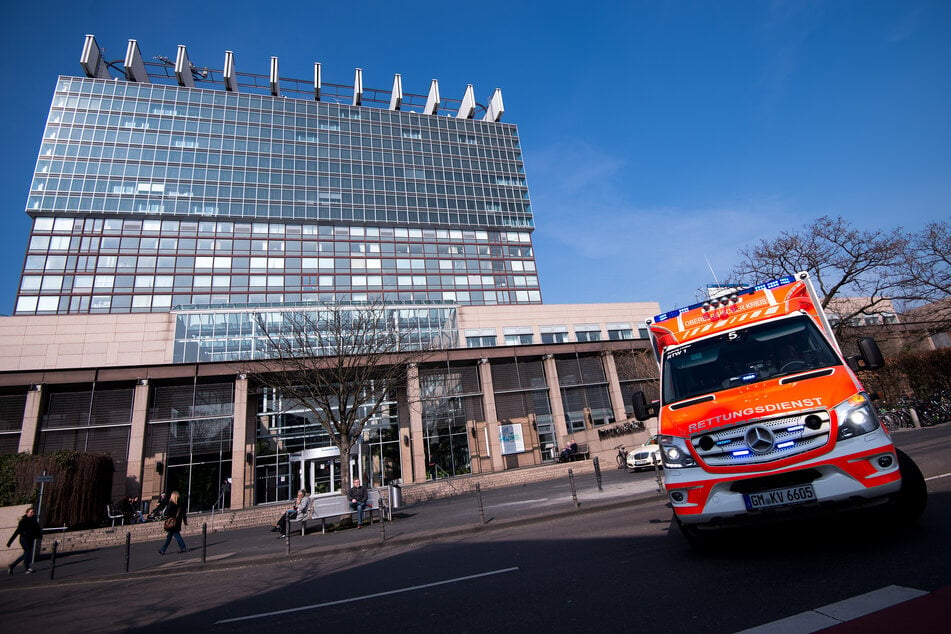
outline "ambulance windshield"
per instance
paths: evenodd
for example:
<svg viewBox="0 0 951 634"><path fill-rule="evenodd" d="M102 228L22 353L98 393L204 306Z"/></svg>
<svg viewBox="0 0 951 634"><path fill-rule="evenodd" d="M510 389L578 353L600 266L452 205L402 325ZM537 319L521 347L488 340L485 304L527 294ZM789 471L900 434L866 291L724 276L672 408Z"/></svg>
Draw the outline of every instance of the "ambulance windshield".
<svg viewBox="0 0 951 634"><path fill-rule="evenodd" d="M809 317L800 315L791 318L752 326L688 344L664 352L662 398L665 405L686 399L787 375L842 364L830 345Z"/></svg>

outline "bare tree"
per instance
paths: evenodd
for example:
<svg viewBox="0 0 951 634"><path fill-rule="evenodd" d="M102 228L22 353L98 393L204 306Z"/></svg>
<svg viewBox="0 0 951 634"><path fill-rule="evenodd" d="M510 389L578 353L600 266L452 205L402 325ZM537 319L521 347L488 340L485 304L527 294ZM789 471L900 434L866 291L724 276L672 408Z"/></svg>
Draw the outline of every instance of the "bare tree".
<svg viewBox="0 0 951 634"><path fill-rule="evenodd" d="M894 273L905 258L909 240L900 228L888 231L858 229L842 218L823 216L806 225L799 231L782 233L772 241L763 240L754 246L740 251L742 261L733 268L733 278L754 283L801 271L809 272L822 299L822 308L831 308L837 319L837 330L845 329L854 317L879 311L892 299L905 299L906 289ZM846 295L851 301L841 301Z"/></svg>
<svg viewBox="0 0 951 634"><path fill-rule="evenodd" d="M929 223L922 231L911 236L908 248L897 269L897 277L905 290L905 307L909 309L905 321L910 328L929 334L951 330L951 226L948 221Z"/></svg>
<svg viewBox="0 0 951 634"><path fill-rule="evenodd" d="M659 370L657 362L649 349L635 349L633 350L615 351L614 356L618 377L622 380L635 380L635 388L644 392L646 397L649 401L659 398Z"/></svg>
<svg viewBox="0 0 951 634"><path fill-rule="evenodd" d="M349 490L351 481L348 463L351 450L367 424L379 415L405 384L408 368L426 358L430 344L417 329L400 328L398 310L386 308L381 302L367 305L329 304L317 309L257 313L255 322L265 345L264 360L246 364L244 371L259 384L279 395L285 404L306 409L328 434L340 453L341 464L339 486L343 495Z"/></svg>

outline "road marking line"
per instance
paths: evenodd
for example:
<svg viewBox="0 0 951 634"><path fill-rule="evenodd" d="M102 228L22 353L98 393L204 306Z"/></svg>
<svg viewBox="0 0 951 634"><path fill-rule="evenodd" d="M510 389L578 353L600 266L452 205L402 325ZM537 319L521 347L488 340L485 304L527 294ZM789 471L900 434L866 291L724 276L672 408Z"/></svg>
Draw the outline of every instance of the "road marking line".
<svg viewBox="0 0 951 634"><path fill-rule="evenodd" d="M486 506L492 506L493 508L500 507L520 505L531 504L538 504L548 502L550 498L542 498L540 499L523 500L512 502L503 503L497 504L491 504Z"/></svg>
<svg viewBox="0 0 951 634"><path fill-rule="evenodd" d="M922 590L894 585L886 587L782 619L745 630L737 634L805 634L831 627L930 593Z"/></svg>
<svg viewBox="0 0 951 634"><path fill-rule="evenodd" d="M929 481L947 477L951 477L951 473L944 473L946 474L942 474L926 478L925 477L925 481Z"/></svg>
<svg viewBox="0 0 951 634"><path fill-rule="evenodd" d="M435 582L393 590L312 605L238 617L216 621L215 625L270 617L315 609L341 604L361 601L384 596L408 592L489 576L517 571L518 566L502 569Z"/></svg>

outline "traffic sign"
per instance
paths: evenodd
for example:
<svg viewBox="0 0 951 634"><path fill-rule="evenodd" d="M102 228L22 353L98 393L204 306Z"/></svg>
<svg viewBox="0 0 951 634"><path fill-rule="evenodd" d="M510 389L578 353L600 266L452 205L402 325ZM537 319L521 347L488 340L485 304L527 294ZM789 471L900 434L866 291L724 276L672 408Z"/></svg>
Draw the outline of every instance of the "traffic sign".
<svg viewBox="0 0 951 634"><path fill-rule="evenodd" d="M55 480L52 475L41 475L36 477L36 483L51 483Z"/></svg>

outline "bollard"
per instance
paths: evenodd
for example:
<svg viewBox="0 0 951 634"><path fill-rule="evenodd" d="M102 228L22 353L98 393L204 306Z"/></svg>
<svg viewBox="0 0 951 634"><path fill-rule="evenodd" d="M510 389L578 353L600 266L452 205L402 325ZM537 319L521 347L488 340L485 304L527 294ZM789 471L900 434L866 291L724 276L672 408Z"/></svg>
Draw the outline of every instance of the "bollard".
<svg viewBox="0 0 951 634"><path fill-rule="evenodd" d="M568 473L569 481L573 499L576 507L580 507L580 504L578 500L573 471L570 467Z"/></svg>
<svg viewBox="0 0 951 634"><path fill-rule="evenodd" d="M202 540L201 557L201 561L203 564L206 563L207 548L207 523L202 523Z"/></svg>
<svg viewBox="0 0 951 634"><path fill-rule="evenodd" d="M130 561L131 539L131 532L126 532L125 549L125 572L129 573L130 567Z"/></svg>
<svg viewBox="0 0 951 634"><path fill-rule="evenodd" d="M662 473L659 462L657 459L656 455L652 455L652 459L653 465L655 472L655 477L657 485L657 493L664 493L664 488L662 478Z"/></svg>
<svg viewBox="0 0 951 634"><path fill-rule="evenodd" d="M385 531L386 515L384 506L381 499L379 511L379 520L381 535L381 541L385 542L386 538ZM372 514L371 516L371 523L372 521Z"/></svg>
<svg viewBox="0 0 951 634"><path fill-rule="evenodd" d="M59 541L58 540L54 540L51 551L50 577L51 580L53 580L55 575L56 559L57 552Z"/></svg>
<svg viewBox="0 0 951 634"><path fill-rule="evenodd" d="M477 481L475 486L476 494L476 498L479 503L479 521L485 524L485 507L482 503L482 488Z"/></svg>
<svg viewBox="0 0 951 634"><path fill-rule="evenodd" d="M290 534L291 532L289 523L287 521L285 531L285 551L287 555L290 555Z"/></svg>
<svg viewBox="0 0 951 634"><path fill-rule="evenodd" d="M602 477L599 459L596 455L593 460L594 470L596 478L597 485L599 492L603 492L602 483Z"/></svg>
<svg viewBox="0 0 951 634"><path fill-rule="evenodd" d="M921 424L918 415L917 411L913 408L909 408L907 411L911 418L913 427L917 429L917 428L921 428Z"/></svg>

